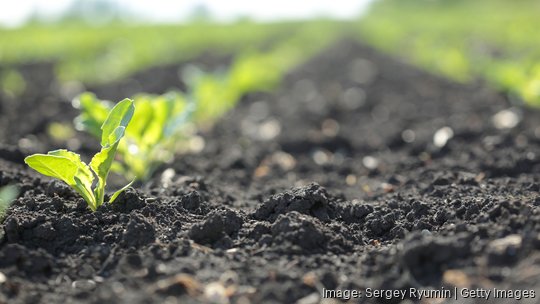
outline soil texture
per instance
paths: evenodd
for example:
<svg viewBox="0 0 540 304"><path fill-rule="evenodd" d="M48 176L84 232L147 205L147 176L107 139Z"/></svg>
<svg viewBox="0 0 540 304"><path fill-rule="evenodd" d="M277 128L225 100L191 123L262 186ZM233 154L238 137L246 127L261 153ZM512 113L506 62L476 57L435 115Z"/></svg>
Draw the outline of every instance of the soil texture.
<svg viewBox="0 0 540 304"><path fill-rule="evenodd" d="M200 134L206 143L201 153L179 156L172 164L165 164L150 182L123 193L116 203L91 212L80 197L63 183L46 178L25 167L22 159L29 153L63 147L66 143L50 141L45 130L51 121L69 122L78 114L69 104L70 90L54 81L53 64L34 64L20 67L29 89L19 97L0 95L0 185L15 184L21 191L0 226L0 303L321 303L324 289L355 290L408 290L412 288L488 288L536 290L536 298L521 300L525 303L537 303L540 289L540 112L511 103L509 99L481 84L457 84L416 69L350 40L341 41L288 73L276 92L249 94L209 131ZM156 68L117 83L90 88L101 98L120 99L142 90L161 94L172 87L183 88L176 71L184 65ZM96 142L78 133L78 151L89 156ZM350 299L354 303L401 303L401 298L383 297ZM512 303L505 299L489 298L490 303ZM420 303L420 299L408 297L403 303ZM207 60L212 67L228 60ZM483 303L471 298L460 303ZM436 303L456 303L451 298ZM340 303L337 298L323 303Z"/></svg>

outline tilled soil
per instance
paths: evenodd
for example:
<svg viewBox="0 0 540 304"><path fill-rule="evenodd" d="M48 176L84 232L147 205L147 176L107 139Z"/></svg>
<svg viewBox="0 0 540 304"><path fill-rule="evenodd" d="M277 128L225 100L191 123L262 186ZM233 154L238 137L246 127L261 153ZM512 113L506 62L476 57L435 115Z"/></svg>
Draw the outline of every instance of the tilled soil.
<svg viewBox="0 0 540 304"><path fill-rule="evenodd" d="M418 70L350 41L342 41L290 72L277 92L248 95L204 136L205 148L201 153L178 157L175 163L165 165L151 182L124 193L114 205L107 205L92 214L79 197L64 184L38 175L21 164L25 153L55 146L43 135L43 125L21 121L25 128L17 128L16 115L31 117L10 107L17 100L3 96L1 117L11 125L0 150L0 185L17 184L22 191L2 223L3 236L0 248L0 303L319 303L324 289L348 290L430 288L489 288L534 290L537 296L522 303L536 303L540 293L540 112L513 105L503 96L481 85L456 84ZM43 102L57 105L47 117L69 121L77 112L66 108L67 100L53 90ZM354 303L400 303L397 297L367 298L365 294ZM117 95L110 86L93 88L101 98ZM452 299L422 301L414 297L406 301L429 303L456 302ZM31 99L38 110L43 98L41 90ZM40 144L32 146L16 138L39 138ZM153 76L154 72L139 75L138 84ZM487 302L511 303L515 300L491 298ZM462 299L458 303L481 303L480 299ZM152 91L160 90L152 80Z"/></svg>

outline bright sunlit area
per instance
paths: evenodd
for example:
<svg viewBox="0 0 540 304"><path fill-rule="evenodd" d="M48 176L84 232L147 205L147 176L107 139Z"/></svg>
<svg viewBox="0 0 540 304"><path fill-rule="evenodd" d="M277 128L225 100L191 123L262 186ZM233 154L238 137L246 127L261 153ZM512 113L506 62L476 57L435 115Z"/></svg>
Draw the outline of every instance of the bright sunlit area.
<svg viewBox="0 0 540 304"><path fill-rule="evenodd" d="M181 23L203 18L228 22L243 18L247 18L259 21L273 21L287 19L305 19L319 17L346 19L351 19L360 15L365 9L370 0L342 0L339 5L335 5L335 1L325 0L310 1L307 6L305 2L283 0L269 1L256 1L236 0L228 1L206 0L185 0L181 1L163 0L143 0L139 1L119 0L60 0L56 1L36 0L22 0L20 1L4 1L0 3L0 24L7 26L18 26L30 19L36 19L46 21L52 21L72 15L81 15L89 21L93 18L100 22L115 18L140 22L142 21L160 23Z"/></svg>

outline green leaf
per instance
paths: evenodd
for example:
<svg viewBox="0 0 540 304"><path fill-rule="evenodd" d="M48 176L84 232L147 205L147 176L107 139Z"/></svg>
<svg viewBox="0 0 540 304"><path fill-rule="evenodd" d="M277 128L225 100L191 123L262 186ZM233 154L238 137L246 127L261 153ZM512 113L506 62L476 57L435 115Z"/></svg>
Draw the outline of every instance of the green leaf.
<svg viewBox="0 0 540 304"><path fill-rule="evenodd" d="M113 140L111 145L104 146L92 159L89 165L99 178L106 178L109 172L113 162L116 152L118 144L124 133L124 127L119 127L110 135L110 140Z"/></svg>
<svg viewBox="0 0 540 304"><path fill-rule="evenodd" d="M91 190L91 186L87 188L87 184L81 180L78 176L75 176L74 178L76 185L74 188L85 200L91 209L91 210L95 211L97 207L96 204L96 198L92 191Z"/></svg>
<svg viewBox="0 0 540 304"><path fill-rule="evenodd" d="M170 118L165 127L164 134L165 137L172 137L178 131L180 127L188 122L192 117L195 112L196 108L196 103L190 97L185 104L180 112L181 113L174 113L176 114L171 120Z"/></svg>
<svg viewBox="0 0 540 304"><path fill-rule="evenodd" d="M44 175L52 177L57 178L67 183L69 186L74 187L76 184L74 178L78 171L79 167L72 159L62 156L39 154L35 154L25 158L25 163L35 170Z"/></svg>
<svg viewBox="0 0 540 304"><path fill-rule="evenodd" d="M135 180L133 180L125 186L114 193L111 197L109 201L111 203L113 203L119 195L123 192L133 184Z"/></svg>
<svg viewBox="0 0 540 304"><path fill-rule="evenodd" d="M101 141L102 149L91 159L90 166L99 179L94 190L94 195L96 199L96 208L103 204L104 200L106 181L115 157L120 139L124 136L126 128L133 116L134 110L133 101L129 99L125 99L120 102L112 109L107 118L101 127L102 131Z"/></svg>
<svg viewBox="0 0 540 304"><path fill-rule="evenodd" d="M139 95L135 97L137 109L134 114L132 121L127 129L126 133L126 137L135 141L140 141L151 122L153 117L153 110L151 101L148 96L144 95Z"/></svg>
<svg viewBox="0 0 540 304"><path fill-rule="evenodd" d="M94 177L87 165L81 161L79 155L66 150L56 150L54 151L50 151L47 155L43 154L35 154L25 158L25 162L33 169L44 175L56 178L63 181L79 193L89 205L95 204L95 199L91 192L92 183L94 179Z"/></svg>
<svg viewBox="0 0 540 304"><path fill-rule="evenodd" d="M92 159L90 163L90 166L98 178L98 182L94 192L96 199L98 208L103 203L105 191L106 181L115 157L119 142L124 135L125 131L125 127L119 126L109 135L108 142L106 146L102 147L101 151L96 154Z"/></svg>
<svg viewBox="0 0 540 304"><path fill-rule="evenodd" d="M104 146L113 144L110 140L110 135L117 130L118 127L126 128L130 121L134 113L134 108L132 100L126 98L122 101L117 104L111 111L102 126L101 145Z"/></svg>
<svg viewBox="0 0 540 304"><path fill-rule="evenodd" d="M80 160L80 155L70 151L63 149L59 149L61 150L56 150L48 152L48 156L49 155L64 157L70 159L73 163L77 165L78 169L75 176L79 178L81 182L86 188L91 189L92 184L94 177L88 166Z"/></svg>
<svg viewBox="0 0 540 304"><path fill-rule="evenodd" d="M125 132L125 127L121 126L119 127L118 127L109 135L108 142L113 144L119 141L124 136Z"/></svg>
<svg viewBox="0 0 540 304"><path fill-rule="evenodd" d="M108 145L102 148L102 150L95 155L90 162L90 166L97 176L98 178L98 182L94 191L97 203L97 207L103 204L104 196L104 189L106 185L106 180L114 159L118 145L118 141L117 141L111 145Z"/></svg>
<svg viewBox="0 0 540 304"><path fill-rule="evenodd" d="M152 103L153 112L153 116L151 122L145 131L144 136L140 140L142 144L146 144L150 146L154 146L162 139L163 135L164 126L169 117L172 108L168 105L167 101L160 97L157 97Z"/></svg>
<svg viewBox="0 0 540 304"><path fill-rule="evenodd" d="M99 100L93 93L86 92L81 94L76 98L74 102L81 108L81 113L75 120L75 125L77 129L81 130L85 130L93 135L97 137L101 137L101 127L104 121L105 121L112 106L109 106L107 102Z"/></svg>

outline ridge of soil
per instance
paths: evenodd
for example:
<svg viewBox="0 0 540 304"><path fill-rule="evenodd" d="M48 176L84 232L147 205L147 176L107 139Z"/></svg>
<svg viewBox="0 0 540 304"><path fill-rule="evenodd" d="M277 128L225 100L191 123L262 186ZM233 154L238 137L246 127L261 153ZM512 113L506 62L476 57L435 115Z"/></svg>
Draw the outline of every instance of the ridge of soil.
<svg viewBox="0 0 540 304"><path fill-rule="evenodd" d="M463 286L533 289L540 293L540 195L540 112L511 105L504 96L481 85L457 84L416 69L359 44L343 40L290 72L278 92L249 94L209 132L202 134L206 144L202 153L186 155L163 167L154 179L139 189L130 189L119 197L118 202L90 213L83 200L64 184L42 177L21 164L26 151L15 139L38 134L42 124L3 133L0 155L0 185L17 184L22 193L9 209L1 228L0 271L6 278L0 285L0 302L13 303L208 303L318 303L323 289L397 289ZM494 116L505 109L520 121L515 127L501 130L494 123ZM14 99L1 98L1 117L13 125L19 113L10 107ZM76 113L69 110L56 112L47 119L61 115L68 122ZM94 88L98 96L117 93L110 87ZM54 91L48 102L61 104L62 100ZM398 303L396 299L378 298L379 303ZM44 100L36 87L35 105ZM42 147L53 146L42 135ZM372 303L371 299L357 299L359 303Z"/></svg>

